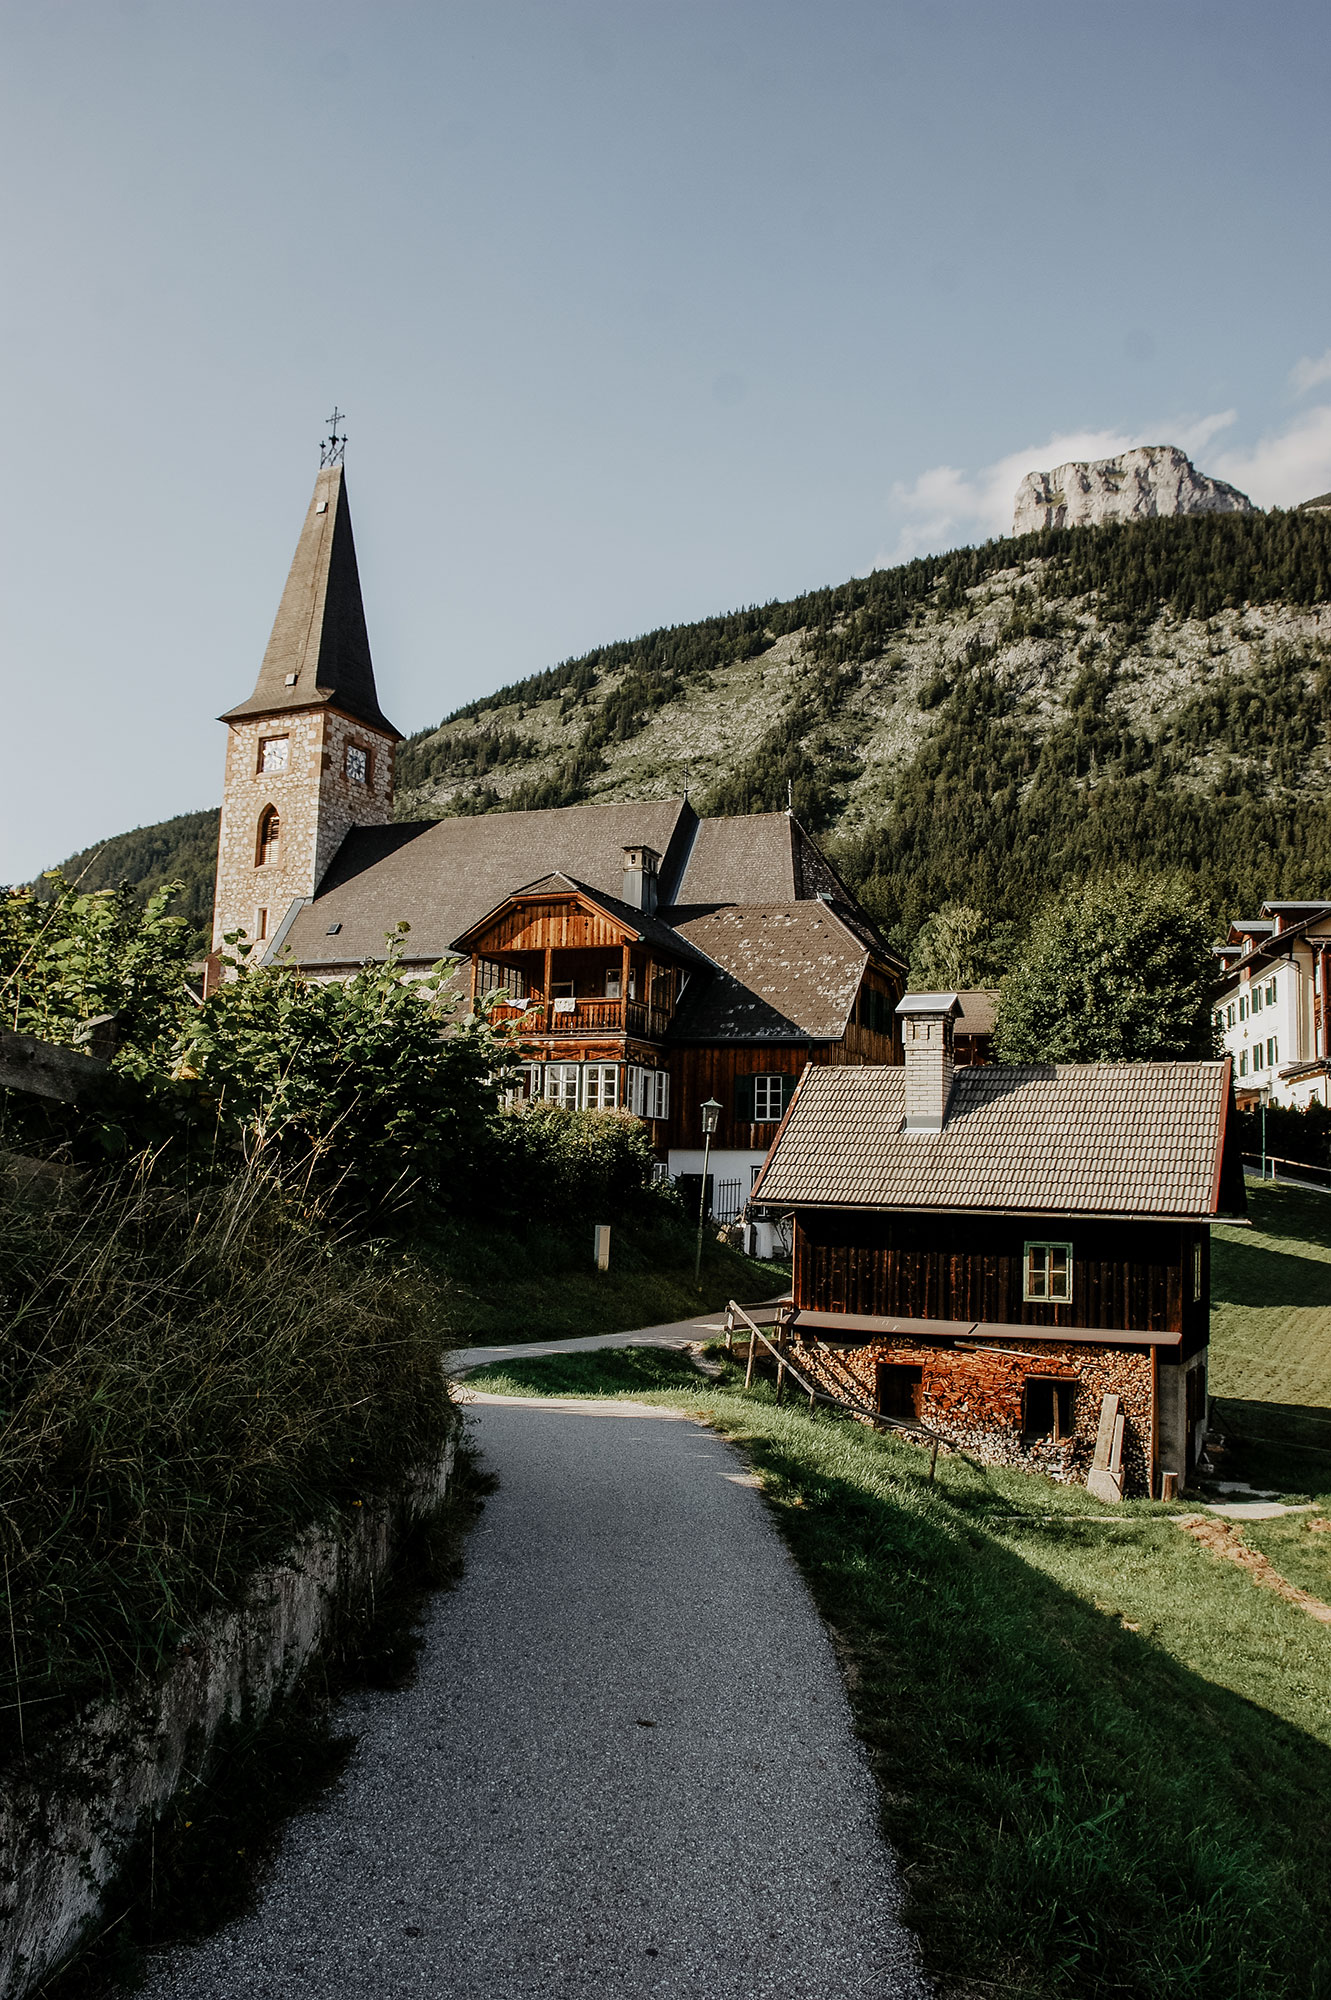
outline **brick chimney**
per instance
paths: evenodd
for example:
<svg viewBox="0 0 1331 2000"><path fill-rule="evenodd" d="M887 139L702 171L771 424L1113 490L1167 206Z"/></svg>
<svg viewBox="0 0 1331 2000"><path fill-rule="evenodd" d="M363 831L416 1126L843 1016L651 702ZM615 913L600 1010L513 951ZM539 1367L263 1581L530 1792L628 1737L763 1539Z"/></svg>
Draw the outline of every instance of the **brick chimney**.
<svg viewBox="0 0 1331 2000"><path fill-rule="evenodd" d="M895 1010L901 1018L905 1060L905 1130L937 1134L943 1127L952 1086L954 1067L953 1048L954 1020L962 1009L956 993L907 993Z"/></svg>
<svg viewBox="0 0 1331 2000"><path fill-rule="evenodd" d="M622 901L647 914L654 914L657 908L659 856L653 849L643 846L626 846L623 851Z"/></svg>

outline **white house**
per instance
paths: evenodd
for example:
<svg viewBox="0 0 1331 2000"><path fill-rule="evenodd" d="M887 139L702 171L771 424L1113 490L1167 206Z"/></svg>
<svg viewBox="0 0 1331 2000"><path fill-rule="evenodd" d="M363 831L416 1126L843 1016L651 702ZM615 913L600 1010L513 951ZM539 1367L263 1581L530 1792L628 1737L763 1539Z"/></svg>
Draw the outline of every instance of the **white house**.
<svg viewBox="0 0 1331 2000"><path fill-rule="evenodd" d="M1215 990L1215 1018L1226 1052L1233 1057L1235 1091L1241 1107L1265 1102L1302 1109L1314 1102L1331 1103L1331 900L1264 901L1258 917L1232 921L1226 941L1214 948L1221 969Z"/></svg>

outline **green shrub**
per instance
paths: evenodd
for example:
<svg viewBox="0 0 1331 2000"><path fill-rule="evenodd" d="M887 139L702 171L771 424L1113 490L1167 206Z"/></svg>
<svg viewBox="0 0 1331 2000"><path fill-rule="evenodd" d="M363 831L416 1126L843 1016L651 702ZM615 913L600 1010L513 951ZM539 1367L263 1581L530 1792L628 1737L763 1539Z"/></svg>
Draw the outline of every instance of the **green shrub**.
<svg viewBox="0 0 1331 2000"><path fill-rule="evenodd" d="M0 1287L5 1329L0 1346L0 1555L3 1559L5 1645L0 1648L0 1755L61 1720L79 1703L155 1672L196 1619L229 1598L300 1529L396 1488L406 1470L436 1452L454 1419L440 1360L440 1336L407 1268L384 1254L331 1239L299 1189L256 1167L189 1189L163 1183L140 1162L101 1180L78 1174L0 1175Z"/></svg>

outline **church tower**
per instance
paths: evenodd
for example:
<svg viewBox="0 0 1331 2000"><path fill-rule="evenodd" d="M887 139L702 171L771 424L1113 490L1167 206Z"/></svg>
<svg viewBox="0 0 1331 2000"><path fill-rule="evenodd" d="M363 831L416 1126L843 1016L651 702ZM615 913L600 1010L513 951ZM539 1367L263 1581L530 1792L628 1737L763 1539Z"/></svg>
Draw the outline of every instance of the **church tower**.
<svg viewBox="0 0 1331 2000"><path fill-rule="evenodd" d="M338 440L335 435L329 455L337 461L322 464L254 692L223 716L228 735L212 937L214 954L229 933L240 932L256 944L272 939L293 904L312 895L349 828L388 823L392 809L395 749L402 735L379 709Z"/></svg>

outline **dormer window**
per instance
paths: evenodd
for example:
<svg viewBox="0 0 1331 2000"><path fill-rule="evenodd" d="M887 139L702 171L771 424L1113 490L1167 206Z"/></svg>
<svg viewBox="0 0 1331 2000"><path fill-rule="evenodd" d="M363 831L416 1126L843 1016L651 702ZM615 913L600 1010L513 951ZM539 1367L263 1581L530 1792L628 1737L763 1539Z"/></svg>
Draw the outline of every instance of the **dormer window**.
<svg viewBox="0 0 1331 2000"><path fill-rule="evenodd" d="M275 807L269 805L261 815L258 830L256 852L256 866L277 865L280 860L280 840L281 830L280 817Z"/></svg>
<svg viewBox="0 0 1331 2000"><path fill-rule="evenodd" d="M368 783L370 766L369 753L364 747L356 744L347 744L345 754L345 770L347 778L353 783L362 784Z"/></svg>
<svg viewBox="0 0 1331 2000"><path fill-rule="evenodd" d="M286 772L289 767L290 740L287 735L260 739L258 770L260 775Z"/></svg>

